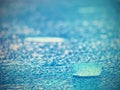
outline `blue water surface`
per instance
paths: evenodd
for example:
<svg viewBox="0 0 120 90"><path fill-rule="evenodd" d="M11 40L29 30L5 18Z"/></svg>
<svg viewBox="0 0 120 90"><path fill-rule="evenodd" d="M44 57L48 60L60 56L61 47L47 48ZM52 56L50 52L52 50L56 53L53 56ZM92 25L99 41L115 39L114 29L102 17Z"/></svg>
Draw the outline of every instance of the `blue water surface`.
<svg viewBox="0 0 120 90"><path fill-rule="evenodd" d="M36 0L0 0L0 90L120 90L120 34L120 0L94 0L90 1L86 0ZM102 67L102 71L100 76L94 77L77 77L73 76L73 70L72 65L77 63L99 63ZM51 42L28 42L24 40L29 37L54 37L63 38L66 40L63 42L59 42L55 43Z"/></svg>

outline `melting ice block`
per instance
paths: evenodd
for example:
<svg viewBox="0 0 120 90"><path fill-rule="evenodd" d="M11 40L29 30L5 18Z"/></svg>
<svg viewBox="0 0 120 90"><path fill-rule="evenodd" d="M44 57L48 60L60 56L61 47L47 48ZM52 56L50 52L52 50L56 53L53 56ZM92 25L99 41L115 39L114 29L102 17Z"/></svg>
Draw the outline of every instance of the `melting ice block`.
<svg viewBox="0 0 120 90"><path fill-rule="evenodd" d="M65 40L65 39L57 37L29 37L24 39L26 40L24 41L37 42L64 42Z"/></svg>
<svg viewBox="0 0 120 90"><path fill-rule="evenodd" d="M74 71L73 76L87 77L94 76L99 76L100 75L102 70L100 65L99 65L95 63L76 63L78 64L74 64L73 67L73 73Z"/></svg>

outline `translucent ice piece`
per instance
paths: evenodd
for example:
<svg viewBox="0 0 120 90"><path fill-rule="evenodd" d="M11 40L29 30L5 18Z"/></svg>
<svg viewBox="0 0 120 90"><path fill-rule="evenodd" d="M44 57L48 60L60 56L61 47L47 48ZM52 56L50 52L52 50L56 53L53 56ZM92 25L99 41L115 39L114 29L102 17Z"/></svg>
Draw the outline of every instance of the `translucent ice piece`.
<svg viewBox="0 0 120 90"><path fill-rule="evenodd" d="M74 64L73 69L74 71L73 76L78 76L82 77L87 76L85 77L89 76L87 77L92 76L99 76L100 75L102 70L100 65L99 65L95 63L81 63L77 64Z"/></svg>
<svg viewBox="0 0 120 90"><path fill-rule="evenodd" d="M25 41L38 42L64 42L65 40L66 39L55 37L29 37L25 39Z"/></svg>

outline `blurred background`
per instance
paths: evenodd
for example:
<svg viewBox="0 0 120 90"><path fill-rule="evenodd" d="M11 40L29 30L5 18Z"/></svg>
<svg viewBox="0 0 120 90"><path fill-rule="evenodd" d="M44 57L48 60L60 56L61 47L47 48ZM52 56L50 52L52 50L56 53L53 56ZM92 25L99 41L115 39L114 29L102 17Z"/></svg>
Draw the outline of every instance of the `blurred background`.
<svg viewBox="0 0 120 90"><path fill-rule="evenodd" d="M0 0L0 89L3 90L9 89L12 90L54 90L88 90L93 84L92 82L98 81L99 84L96 83L94 90L107 90L105 89L114 90L119 90L120 86L119 84L120 82L120 37L120 0L69 0L33 0ZM90 81L83 82L85 80L80 78L72 77L71 65L80 62L94 62L99 63L102 67L102 74L96 79L90 78ZM48 42L50 43L40 42L31 41L29 42L24 40L29 37L56 37L65 39L65 42L54 43ZM91 85L87 86L91 81Z"/></svg>

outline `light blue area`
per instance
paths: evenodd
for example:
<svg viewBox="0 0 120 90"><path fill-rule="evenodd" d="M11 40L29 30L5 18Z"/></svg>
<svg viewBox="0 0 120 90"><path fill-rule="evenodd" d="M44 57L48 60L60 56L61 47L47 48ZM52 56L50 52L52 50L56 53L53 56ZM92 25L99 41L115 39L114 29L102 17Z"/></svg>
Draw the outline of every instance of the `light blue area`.
<svg viewBox="0 0 120 90"><path fill-rule="evenodd" d="M78 64L74 64L73 69L74 71L73 76L78 76L82 77L91 76L99 76L100 75L102 71L101 66L95 63L78 63L80 64L76 63Z"/></svg>

